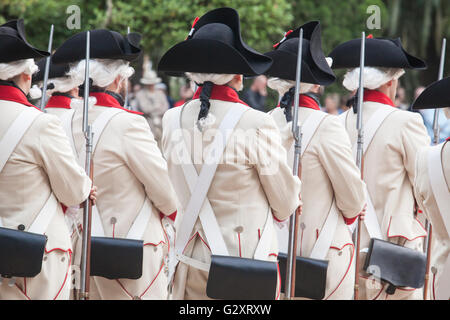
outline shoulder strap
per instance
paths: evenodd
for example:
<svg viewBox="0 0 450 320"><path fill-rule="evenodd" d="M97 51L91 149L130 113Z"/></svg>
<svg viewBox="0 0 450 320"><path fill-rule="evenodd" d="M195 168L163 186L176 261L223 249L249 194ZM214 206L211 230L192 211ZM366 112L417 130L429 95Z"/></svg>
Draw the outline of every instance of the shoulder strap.
<svg viewBox="0 0 450 320"><path fill-rule="evenodd" d="M319 234L319 236L310 254L310 258L324 260L326 257L331 245L334 238L335 233L338 221L338 213L335 200L333 200L331 207L326 220Z"/></svg>
<svg viewBox="0 0 450 320"><path fill-rule="evenodd" d="M13 122L8 129L0 141L0 172L2 171L8 160L25 133L34 121L41 113L33 108L25 108Z"/></svg>
<svg viewBox="0 0 450 320"><path fill-rule="evenodd" d="M62 123L63 128L70 142L73 151L75 156L77 156L77 152L75 146L72 130L72 122L75 111L74 109L70 109L61 116L60 119Z"/></svg>
<svg viewBox="0 0 450 320"><path fill-rule="evenodd" d="M175 242L175 250L177 255L182 255L201 210L204 205L208 191L220 160L222 157L228 140L234 128L244 113L247 109L240 105L236 105L228 111L219 127L220 134L217 134L212 142L213 150L217 150L214 160L204 163L201 170L187 206L183 216L183 220ZM222 234L220 232L213 234L206 230L205 233L212 252L215 254L228 255L228 251L225 245ZM185 176L187 182L189 177L193 173L192 169L196 172L195 168L190 157L182 160L190 160L190 163L182 166L183 170L187 169L186 165L191 166L189 176ZM179 123L175 125L180 128L181 114L182 108L178 113L174 120ZM209 223L204 224L203 221L202 225L204 229L208 229ZM217 221L214 222L218 229Z"/></svg>
<svg viewBox="0 0 450 320"><path fill-rule="evenodd" d="M93 139L92 148L94 154L96 146L104 130L111 119L117 114L121 112L125 112L126 111L116 108L110 108L102 112L96 119L92 124ZM84 166L85 157L85 148L82 148L80 152L78 157L79 163Z"/></svg>
<svg viewBox="0 0 450 320"><path fill-rule="evenodd" d="M443 143L436 146L430 147L428 150L428 168L429 178L433 193L441 215L448 233L450 233L450 193L446 182L443 169L442 156L442 152L443 148L446 143Z"/></svg>

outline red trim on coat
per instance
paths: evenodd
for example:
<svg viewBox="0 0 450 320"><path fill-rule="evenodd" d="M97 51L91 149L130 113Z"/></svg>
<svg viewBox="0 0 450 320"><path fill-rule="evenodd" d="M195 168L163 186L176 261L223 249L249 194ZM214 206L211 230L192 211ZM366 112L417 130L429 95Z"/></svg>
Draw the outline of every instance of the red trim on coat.
<svg viewBox="0 0 450 320"><path fill-rule="evenodd" d="M46 105L45 108L58 108L71 109L71 108L70 104L72 99L66 96L60 95L53 95L55 96L51 96Z"/></svg>
<svg viewBox="0 0 450 320"><path fill-rule="evenodd" d="M331 246L330 249L335 249L340 251L341 250L345 247L349 245L352 246L352 256L350 260L350 262L346 271L344 275L336 288L329 294L327 298L323 299L326 300L328 300L337 290L340 286L346 277L351 267L355 254L355 249L353 243L347 243L339 249L339 248Z"/></svg>
<svg viewBox="0 0 450 320"><path fill-rule="evenodd" d="M289 219L290 218L287 218L283 220L278 219L272 212L273 219L274 218L277 222L282 223Z"/></svg>
<svg viewBox="0 0 450 320"><path fill-rule="evenodd" d="M206 242L200 235L198 231L189 239L189 240L186 245L184 249L183 250L183 254L184 252L188 246L190 242L194 239L194 237L198 235L201 240L207 247L211 252L211 250L209 246Z"/></svg>
<svg viewBox="0 0 450 320"><path fill-rule="evenodd" d="M142 298L153 284L161 272L161 271L163 268L165 264L166 263L163 263L160 268L160 269L157 274L151 282L149 286L146 289L139 297Z"/></svg>
<svg viewBox="0 0 450 320"><path fill-rule="evenodd" d="M0 100L12 101L18 103L22 104L29 107L33 107L38 110L41 111L40 109L29 102L26 97L24 93L19 89L13 86L5 85L0 85Z"/></svg>
<svg viewBox="0 0 450 320"><path fill-rule="evenodd" d="M143 113L127 109L122 107L118 101L111 95L107 93L103 92L92 92L91 91L90 96L95 97L97 101L96 104L97 106L110 107L119 109L134 114L143 115Z"/></svg>
<svg viewBox="0 0 450 320"><path fill-rule="evenodd" d="M71 267L72 257L72 252L69 248L68 252L69 254L69 259L68 268L66 272L66 274L63 283L61 287L56 295L53 300L56 300L64 287L67 280L68 275Z"/></svg>
<svg viewBox="0 0 450 320"><path fill-rule="evenodd" d="M389 223L387 232L387 236L388 238L399 237L404 239L408 241L412 241L418 239L418 238L422 238L426 237L426 235L420 236L418 236L412 239L410 239L402 235L391 235L389 234L392 218L391 216ZM424 230L426 233L426 230L420 222L420 221L415 218L414 218L420 225Z"/></svg>
<svg viewBox="0 0 450 320"><path fill-rule="evenodd" d="M242 257L241 252L241 244L240 233L236 233L238 234L239 249L239 257Z"/></svg>
<svg viewBox="0 0 450 320"><path fill-rule="evenodd" d="M433 272L432 290L433 295L432 299L435 300L436 300L435 285L435 280L436 276Z"/></svg>
<svg viewBox="0 0 450 320"><path fill-rule="evenodd" d="M210 99L214 100L218 100L231 102L244 104L244 105L248 106L246 103L241 100L240 99L237 92L232 88L226 85L218 85L214 84L211 91ZM192 99L193 100L198 99L200 98L200 94L202 90L202 86L199 86Z"/></svg>
<svg viewBox="0 0 450 320"><path fill-rule="evenodd" d="M116 281L127 295L132 299L133 299L133 296L129 293L118 279L115 279Z"/></svg>
<svg viewBox="0 0 450 320"><path fill-rule="evenodd" d="M360 215L359 213L357 216L353 218L349 218L343 217L346 224L349 225L353 224L358 218Z"/></svg>
<svg viewBox="0 0 450 320"><path fill-rule="evenodd" d="M186 99L181 99L174 103L174 107L178 107L184 105L186 101Z"/></svg>
<svg viewBox="0 0 450 320"><path fill-rule="evenodd" d="M27 300L31 300L31 299L26 293L26 292L21 289L17 284L16 282L15 285L16 287L20 292L21 293L25 296Z"/></svg>
<svg viewBox="0 0 450 320"><path fill-rule="evenodd" d="M381 92L376 90L364 89L364 97L363 101L366 102L374 102L392 106L392 107L396 107L395 105L389 97L385 94Z"/></svg>
<svg viewBox="0 0 450 320"><path fill-rule="evenodd" d="M277 273L278 283L279 283L277 292L276 297L275 301L276 300L279 300L281 291L281 277L279 265L278 260L277 263Z"/></svg>

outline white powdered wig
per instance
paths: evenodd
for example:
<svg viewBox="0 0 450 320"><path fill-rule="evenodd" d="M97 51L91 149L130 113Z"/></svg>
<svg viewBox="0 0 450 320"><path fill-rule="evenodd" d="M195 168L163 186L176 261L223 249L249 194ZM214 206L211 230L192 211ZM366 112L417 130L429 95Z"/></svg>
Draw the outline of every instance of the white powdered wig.
<svg viewBox="0 0 450 320"><path fill-rule="evenodd" d="M134 68L130 67L128 62L124 60L100 59L93 59L89 61L89 76L93 81L93 85L102 88L106 87L113 83L117 76L121 77L122 81L128 78L134 74ZM83 83L85 75L85 58L71 67L67 75L74 79L75 82L79 82Z"/></svg>
<svg viewBox="0 0 450 320"><path fill-rule="evenodd" d="M444 113L448 120L449 118L450 120L450 107L446 107L445 109L444 107Z"/></svg>
<svg viewBox="0 0 450 320"><path fill-rule="evenodd" d="M24 59L20 60L6 63L0 63L0 80L7 80L12 78L22 73L26 74L31 75L38 71L38 67L35 63L33 59Z"/></svg>
<svg viewBox="0 0 450 320"><path fill-rule="evenodd" d="M42 91L35 83L30 89L28 94L32 100L37 99L38 99L42 97Z"/></svg>
<svg viewBox="0 0 450 320"><path fill-rule="evenodd" d="M274 77L268 79L268 84L267 82L268 87L278 92L280 97L282 97L287 91L293 87L295 87L295 81L290 80L286 80ZM314 86L314 84L300 82L300 94L308 93Z"/></svg>
<svg viewBox="0 0 450 320"><path fill-rule="evenodd" d="M83 79L76 77L72 77L66 76L68 77L61 77L50 79L49 78L48 82L53 84L55 88L48 90L47 89L47 93L51 95L52 93L57 92L65 93L79 86L84 82L84 77Z"/></svg>
<svg viewBox="0 0 450 320"><path fill-rule="evenodd" d="M229 82L233 79L235 75L233 74L225 74L203 73L194 73L186 72L186 74L190 79L198 84L201 84L207 81L209 81L215 84L220 85L224 85Z"/></svg>
<svg viewBox="0 0 450 320"><path fill-rule="evenodd" d="M363 87L369 89L374 90L380 87L390 81L399 79L405 72L403 69L395 68L368 67L367 67L364 67L364 80ZM360 68L355 68L350 70L345 74L343 82L343 86L349 91L353 91L359 88L359 82Z"/></svg>

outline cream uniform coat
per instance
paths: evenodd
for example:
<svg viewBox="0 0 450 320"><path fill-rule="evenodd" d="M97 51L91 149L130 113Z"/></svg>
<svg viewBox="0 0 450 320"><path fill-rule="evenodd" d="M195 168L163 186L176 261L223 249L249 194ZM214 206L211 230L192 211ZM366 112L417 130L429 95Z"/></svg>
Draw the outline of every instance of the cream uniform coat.
<svg viewBox="0 0 450 320"><path fill-rule="evenodd" d="M362 210L365 204L364 184L361 180L359 171L352 156L349 138L343 126L335 116L327 115L320 123L308 145L302 144L302 148L306 148L302 158L302 190L303 212L300 218L300 224L297 251L297 255L308 257L328 216L330 208L334 198L340 214L334 236L326 258L329 262L327 276L325 299L352 299L355 269L354 250L351 234L343 218L351 219L357 216ZM292 130L292 122L287 123L283 108L276 108L270 112L282 134L284 147L288 150L288 163L292 168L294 155ZM310 108L299 107L299 125L303 124L310 116L321 111ZM288 227L282 229L283 233L288 233Z"/></svg>
<svg viewBox="0 0 450 320"><path fill-rule="evenodd" d="M433 228L432 236L431 263L431 270L429 284L428 296L427 299L439 299L446 300L450 299L450 236L446 228L441 214L437 205L429 179L428 162L428 148L424 148L418 153L417 157L415 181L415 192L417 201L419 206L431 223ZM444 145L441 156L442 167L447 184L450 191L450 145L448 141L443 143Z"/></svg>
<svg viewBox="0 0 450 320"><path fill-rule="evenodd" d="M98 141L96 148L93 152L94 172L94 183L98 188L97 205L106 237L125 238L132 224L138 215L146 197L151 201L152 213L143 237L144 243L143 270L142 277L137 280L124 279L112 280L100 277L92 277L91 286L91 299L167 299L168 293L167 269L168 239L160 217L160 212L166 215L173 214L176 210L176 197L167 172L167 165L158 148L146 120L141 116L124 109L109 121ZM90 108L88 118L90 123L94 122L101 113L111 108L104 105L114 105L120 107L117 101L106 93L94 93L98 104ZM79 154L85 146L85 139L82 130L82 108L78 108L75 113L73 121L73 132L76 148ZM77 249L81 249L81 241L78 241Z"/></svg>
<svg viewBox="0 0 450 320"><path fill-rule="evenodd" d="M13 152L0 174L0 215L4 226L10 228L17 229L19 225L25 225L25 232L32 223L52 192L59 202L67 206L73 206L78 205L88 197L92 183L74 157L68 140L57 117L42 113L33 122ZM17 278L15 285L10 287L5 279L0 287L0 300L13 299L69 299L71 284L71 268L73 257L69 231L66 225L61 205L58 205L56 213L52 219L45 233L48 237L43 260L42 272L33 278ZM0 140L11 124L27 106L16 102L0 100L0 108L2 115L0 119Z"/></svg>
<svg viewBox="0 0 450 320"><path fill-rule="evenodd" d="M387 117L376 132L372 141L364 155L364 179L376 213L383 237L394 243L421 251L423 250L423 239L426 235L426 231L415 217L415 203L413 191L413 186L415 174L415 161L418 150L423 147L429 145L430 141L422 119L419 114L401 110L396 110ZM422 289L415 290L411 288L398 288L394 295L386 295L387 285L374 279L369 279L366 273L361 270L359 299L422 299ZM340 116L346 127L352 146L356 144L357 139L356 120L357 116L351 108ZM363 105L363 126L365 126L373 114L381 108L393 108L392 106L377 102L366 101ZM364 225L361 234L361 249L368 248L370 239ZM360 253L360 266L363 267L366 254Z"/></svg>
<svg viewBox="0 0 450 320"><path fill-rule="evenodd" d="M220 162L207 195L213 210L230 255L248 258L252 258L265 224L269 207L276 219L285 220L299 205L300 180L293 176L286 162L286 153L281 144L279 132L270 116L252 109L238 101L237 94L233 89L223 86L215 86L212 91L210 113L217 120L208 128L213 130L218 127L228 110L237 104L247 109L237 124L224 151L226 162ZM190 193L185 180L182 169L172 154L183 139L190 142L188 149L198 173L203 163L201 149L206 148L211 141L211 136L204 136L194 127L200 110L200 101L195 99L185 105L181 117L181 127L184 131L182 136L175 134L171 129L176 109L170 109L163 118L163 152L168 162L170 176L179 197L181 208L185 209L190 198ZM180 262L174 275L173 299L207 299L206 288L208 273L192 267ZM183 254L204 263L210 263L211 252L199 219L198 219ZM232 90L230 94L237 98L233 102L214 99L214 90ZM274 229L268 261L276 261L278 252L277 237ZM176 227L182 223L181 211L176 220ZM263 166L267 159L272 165ZM252 143L247 143L243 137L247 137ZM262 156L258 157L259 150Z"/></svg>

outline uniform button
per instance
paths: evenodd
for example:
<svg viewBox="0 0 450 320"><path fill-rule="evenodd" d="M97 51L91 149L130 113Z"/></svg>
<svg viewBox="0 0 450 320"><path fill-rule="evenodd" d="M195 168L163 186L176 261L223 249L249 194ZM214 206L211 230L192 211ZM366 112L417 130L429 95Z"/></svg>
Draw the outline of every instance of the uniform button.
<svg viewBox="0 0 450 320"><path fill-rule="evenodd" d="M238 233L242 233L244 229L242 226L239 226L235 228L235 231Z"/></svg>
<svg viewBox="0 0 450 320"><path fill-rule="evenodd" d="M437 272L437 268L433 266L432 268L431 266L431 272L434 274L438 273Z"/></svg>
<svg viewBox="0 0 450 320"><path fill-rule="evenodd" d="M76 280L74 278L72 282L75 286L76 283Z"/></svg>
<svg viewBox="0 0 450 320"><path fill-rule="evenodd" d="M154 252L158 251L157 250L157 246L154 246L153 249Z"/></svg>
<svg viewBox="0 0 450 320"><path fill-rule="evenodd" d="M342 251L339 251L338 254L340 257L342 255Z"/></svg>
<svg viewBox="0 0 450 320"><path fill-rule="evenodd" d="M111 224L116 224L117 220L115 217L112 217L110 220Z"/></svg>
<svg viewBox="0 0 450 320"><path fill-rule="evenodd" d="M142 299L138 296L134 296L133 299L134 300L140 300Z"/></svg>
<svg viewBox="0 0 450 320"><path fill-rule="evenodd" d="M300 227L303 231L306 227L305 223L301 222Z"/></svg>
<svg viewBox="0 0 450 320"><path fill-rule="evenodd" d="M44 256L43 259L43 261L47 261L47 256Z"/></svg>
<svg viewBox="0 0 450 320"><path fill-rule="evenodd" d="M61 262L64 262L65 261L65 257L62 257L61 260Z"/></svg>
<svg viewBox="0 0 450 320"><path fill-rule="evenodd" d="M22 224L21 223L18 227L18 230L23 231L25 230L25 226Z"/></svg>

